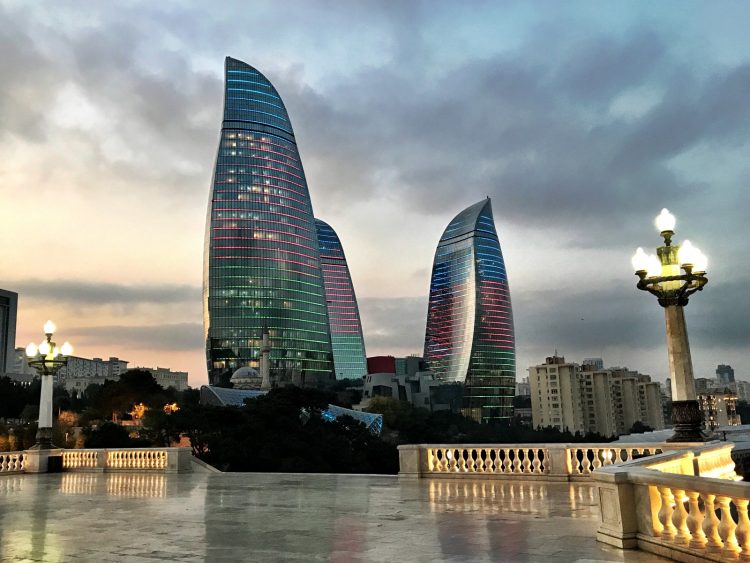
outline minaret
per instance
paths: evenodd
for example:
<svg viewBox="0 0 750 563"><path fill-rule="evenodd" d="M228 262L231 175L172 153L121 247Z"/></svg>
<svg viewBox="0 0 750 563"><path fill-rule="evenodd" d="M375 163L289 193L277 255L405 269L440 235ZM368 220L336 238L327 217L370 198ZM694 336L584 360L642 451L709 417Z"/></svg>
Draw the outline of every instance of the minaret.
<svg viewBox="0 0 750 563"><path fill-rule="evenodd" d="M261 386L261 390L269 390L272 388L272 384L270 376L270 361L269 356L271 348L270 344L269 335L267 327L264 327L262 334L262 338L260 350L261 354L260 363L260 369L262 381Z"/></svg>

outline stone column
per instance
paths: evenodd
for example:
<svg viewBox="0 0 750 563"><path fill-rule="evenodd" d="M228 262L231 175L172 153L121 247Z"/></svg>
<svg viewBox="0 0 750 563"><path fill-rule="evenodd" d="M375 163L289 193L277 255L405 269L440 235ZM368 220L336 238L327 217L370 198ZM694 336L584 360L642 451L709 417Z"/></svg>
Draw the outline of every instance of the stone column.
<svg viewBox="0 0 750 563"><path fill-rule="evenodd" d="M683 305L669 305L664 308L665 312L668 354L671 379L672 397L672 419L674 424L675 434L667 441L672 442L698 442L706 439L701 430L702 418L697 399L692 364Z"/></svg>
<svg viewBox="0 0 750 563"><path fill-rule="evenodd" d="M695 387L693 370L683 306L679 305L664 306L666 321L667 342L673 401L693 401L697 399Z"/></svg>
<svg viewBox="0 0 750 563"><path fill-rule="evenodd" d="M40 449L47 449L51 448L53 416L53 375L41 375L41 384L40 403L37 436L36 434L37 443L34 447Z"/></svg>

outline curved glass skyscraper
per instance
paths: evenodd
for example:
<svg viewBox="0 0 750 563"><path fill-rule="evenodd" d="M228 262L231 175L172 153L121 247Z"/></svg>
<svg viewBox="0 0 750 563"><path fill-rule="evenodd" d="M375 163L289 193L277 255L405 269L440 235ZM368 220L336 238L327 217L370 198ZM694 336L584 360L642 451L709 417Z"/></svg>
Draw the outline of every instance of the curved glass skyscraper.
<svg viewBox="0 0 750 563"><path fill-rule="evenodd" d="M315 219L323 272L331 334L335 371L337 379L350 378L360 378L367 373L366 356L361 324L356 297L342 245L338 236L331 226L319 219Z"/></svg>
<svg viewBox="0 0 750 563"><path fill-rule="evenodd" d="M330 334L317 237L310 198L292 127L285 107L276 89L260 72L243 62L227 57L225 63L225 90L223 123L208 209L204 259L204 319L209 383L217 383L221 375L243 366L258 367L262 330L268 329L271 342L271 374L278 378L295 378L308 382L332 377L333 365Z"/></svg>
<svg viewBox="0 0 750 563"><path fill-rule="evenodd" d="M430 290L424 355L430 369L441 381L464 383L463 413L479 421L508 421L512 415L512 401L515 391L515 348L512 310L507 276L492 213L491 202L488 198L460 212L446 228L439 242L435 255Z"/></svg>

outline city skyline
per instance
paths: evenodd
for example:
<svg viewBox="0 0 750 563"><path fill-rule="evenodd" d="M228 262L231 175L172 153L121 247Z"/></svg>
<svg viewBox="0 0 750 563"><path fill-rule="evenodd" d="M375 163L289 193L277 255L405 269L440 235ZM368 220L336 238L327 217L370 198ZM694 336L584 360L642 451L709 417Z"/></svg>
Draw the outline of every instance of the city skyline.
<svg viewBox="0 0 750 563"><path fill-rule="evenodd" d="M665 206L677 215L677 241L689 238L709 255L709 286L686 311L697 378L712 374L717 364L733 364L739 380L749 340L742 283L750 277L750 267L735 258L743 252L744 209L748 209L746 147L750 123L748 40L742 28L749 8L737 5L734 13L703 5L630 3L613 11L584 1L572 7L483 4L471 12L451 4L388 6L367 3L330 10L314 2L292 10L259 3L252 12L232 3L217 8L134 5L123 9L67 3L47 7L0 1L3 88L0 94L0 143L6 156L0 175L0 218L7 245L0 266L0 287L19 293L17 346L38 339L42 323L52 317L80 356L121 356L143 365L160 363L190 372L193 386L206 381L201 315L202 228L221 112L222 62L226 54L252 62L275 84L292 114L316 214L332 222L345 243L369 353L402 355L421 351L432 254L443 227L458 210L487 195L494 199L514 291L519 377L555 350L572 360L601 355L608 365L627 365L662 381L668 375L662 311L637 291L629 260L636 246L653 247L660 243L652 219Z"/></svg>

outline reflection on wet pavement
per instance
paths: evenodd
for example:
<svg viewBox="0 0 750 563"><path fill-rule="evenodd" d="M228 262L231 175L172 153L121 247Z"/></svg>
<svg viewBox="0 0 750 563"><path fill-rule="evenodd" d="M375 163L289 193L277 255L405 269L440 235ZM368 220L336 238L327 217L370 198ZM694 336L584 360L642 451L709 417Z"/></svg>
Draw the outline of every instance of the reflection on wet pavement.
<svg viewBox="0 0 750 563"><path fill-rule="evenodd" d="M61 475L14 475L0 478L0 558L6 560L29 559L39 561L275 561L279 560L362 561L642 561L658 561L653 555L610 548L594 541L598 517L596 488L585 484L523 482L478 480L406 480L388 476L233 474L66 473Z"/></svg>

